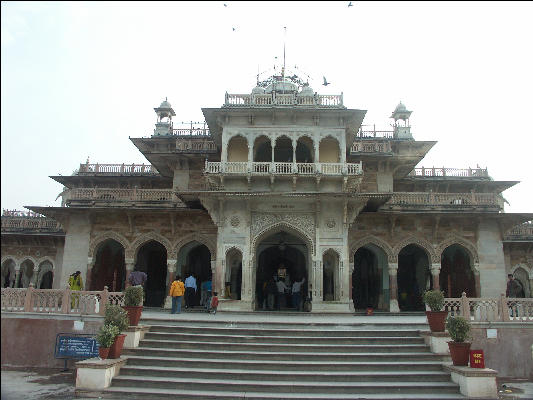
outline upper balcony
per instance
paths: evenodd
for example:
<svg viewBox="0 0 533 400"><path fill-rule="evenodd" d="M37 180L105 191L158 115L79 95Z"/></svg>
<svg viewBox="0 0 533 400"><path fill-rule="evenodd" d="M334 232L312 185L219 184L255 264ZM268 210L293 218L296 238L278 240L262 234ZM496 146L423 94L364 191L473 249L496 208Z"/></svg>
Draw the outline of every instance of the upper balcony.
<svg viewBox="0 0 533 400"><path fill-rule="evenodd" d="M533 222L530 221L514 227L510 230L505 233L504 237L504 241L510 241L514 242L519 241L524 241L529 242L533 241Z"/></svg>
<svg viewBox="0 0 533 400"><path fill-rule="evenodd" d="M175 193L172 189L140 189L88 188L77 188L66 191L62 198L66 207L86 206L139 207L155 207L159 208L164 207L184 207L183 203L178 199Z"/></svg>
<svg viewBox="0 0 533 400"><path fill-rule="evenodd" d="M62 233L63 231L60 223L55 220L33 212L27 212L15 210L3 210L1 221L1 228L2 232L6 232L15 233L19 232L28 233Z"/></svg>
<svg viewBox="0 0 533 400"><path fill-rule="evenodd" d="M230 94L226 93L224 107L261 107L286 106L328 108L335 108L344 109L343 98L343 94L337 95L303 95L299 93L280 93L273 91L272 93L264 94Z"/></svg>
<svg viewBox="0 0 533 400"><path fill-rule="evenodd" d="M326 176L335 176L360 175L363 173L362 166L362 162L356 163L301 163L279 162L210 162L206 161L205 170L205 174L220 174L238 176L245 176L250 175L255 176L286 175L317 176L321 175Z"/></svg>
<svg viewBox="0 0 533 400"><path fill-rule="evenodd" d="M420 210L427 211L487 211L498 212L503 210L503 200L502 196L494 193L446 193L424 192L395 192L382 208L382 210L405 210L416 211Z"/></svg>
<svg viewBox="0 0 533 400"><path fill-rule="evenodd" d="M428 168L423 167L419 168L416 168L408 174L408 177L433 178L473 178L490 179L487 168L476 168L474 169L470 168L466 169L448 168L434 168L436 167Z"/></svg>
<svg viewBox="0 0 533 400"><path fill-rule="evenodd" d="M86 175L106 175L110 176L121 175L135 176L150 175L159 175L159 173L152 165L138 164L97 164L99 163L93 164L86 163L80 165L79 169L76 174L81 176Z"/></svg>

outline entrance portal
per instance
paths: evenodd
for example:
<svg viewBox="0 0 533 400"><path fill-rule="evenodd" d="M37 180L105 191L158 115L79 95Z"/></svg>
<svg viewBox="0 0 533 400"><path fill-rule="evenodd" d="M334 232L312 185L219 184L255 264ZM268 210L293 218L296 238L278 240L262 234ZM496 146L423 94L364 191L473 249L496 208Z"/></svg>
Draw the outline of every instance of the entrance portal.
<svg viewBox="0 0 533 400"><path fill-rule="evenodd" d="M400 311L424 311L425 307L422 300L422 295L425 290L432 289L432 284L431 275L429 271L429 263L427 254L421 247L413 244L403 247L398 256L398 272L397 276L398 288L398 300Z"/></svg>
<svg viewBox="0 0 533 400"><path fill-rule="evenodd" d="M352 275L353 295L354 309L363 309L370 307L376 309L380 308L380 296L383 292L382 277L383 270L378 268L378 257L369 249L364 247L357 250L354 256L354 271Z"/></svg>
<svg viewBox="0 0 533 400"><path fill-rule="evenodd" d="M139 249L137 256L137 262L136 269L147 273L147 280L145 286L145 301L144 305L148 307L163 307L166 295L167 261L167 253L165 248L161 243L154 241L150 241Z"/></svg>
<svg viewBox="0 0 533 400"><path fill-rule="evenodd" d="M96 254L96 258L91 277L90 288L89 290L103 290L106 285L109 291L116 292L124 289L125 279L125 270L124 247L117 241L110 239L100 245Z"/></svg>
<svg viewBox="0 0 533 400"><path fill-rule="evenodd" d="M464 291L468 297L476 297L475 288L475 282L474 275L472 271L470 258L466 250L460 245L454 244L445 249L441 258L441 270L439 279L440 289L444 291L446 297L460 297Z"/></svg>
<svg viewBox="0 0 533 400"><path fill-rule="evenodd" d="M205 282L212 281L211 260L211 254L207 246L197 241L192 241L181 248L181 249L178 255L178 265L179 265L177 274L182 276L183 282L192 273L196 280L197 290L192 300L192 306L204 305L202 300L207 301L207 293L204 286L204 296L202 296L202 286ZM221 295L219 292L219 298Z"/></svg>
<svg viewBox="0 0 533 400"><path fill-rule="evenodd" d="M265 239L258 245L257 252L256 293L256 310L277 309L295 309L292 297L292 286L294 282L300 281L305 277L305 282L301 287L300 292L303 302L308 292L308 276L306 267L307 261L306 257L307 251L307 246L301 239L285 231L281 231L270 236ZM288 289L284 295L280 296L274 296L274 303L268 304L268 281L273 278L278 279L284 282Z"/></svg>

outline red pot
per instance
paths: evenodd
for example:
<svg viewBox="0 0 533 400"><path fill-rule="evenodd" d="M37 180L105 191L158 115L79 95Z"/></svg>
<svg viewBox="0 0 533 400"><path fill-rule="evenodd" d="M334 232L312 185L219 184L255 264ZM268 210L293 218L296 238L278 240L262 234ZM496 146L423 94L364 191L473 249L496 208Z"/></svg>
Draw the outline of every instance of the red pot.
<svg viewBox="0 0 533 400"><path fill-rule="evenodd" d="M113 344L110 348L109 354L108 358L113 359L119 358L121 354L124 342L126 335L124 334L121 334L117 335Z"/></svg>
<svg viewBox="0 0 533 400"><path fill-rule="evenodd" d="M448 313L447 311L426 311L427 318L430 328L431 332L445 332L445 324Z"/></svg>
<svg viewBox="0 0 533 400"><path fill-rule="evenodd" d="M467 342L455 342L451 341L447 342L452 360L454 366L468 366L470 351L469 353L471 343Z"/></svg>
<svg viewBox="0 0 533 400"><path fill-rule="evenodd" d="M99 347L99 357L102 359L107 359L109 355L110 349L111 348L107 348Z"/></svg>
<svg viewBox="0 0 533 400"><path fill-rule="evenodd" d="M130 326L137 326L139 322L142 313L143 307L144 306L123 306L123 308L127 311L130 323Z"/></svg>

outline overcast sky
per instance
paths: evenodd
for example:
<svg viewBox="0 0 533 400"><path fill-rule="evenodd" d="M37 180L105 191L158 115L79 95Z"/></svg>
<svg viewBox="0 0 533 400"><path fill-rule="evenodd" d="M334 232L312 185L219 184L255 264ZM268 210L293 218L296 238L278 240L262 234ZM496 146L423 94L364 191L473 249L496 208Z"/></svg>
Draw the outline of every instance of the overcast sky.
<svg viewBox="0 0 533 400"><path fill-rule="evenodd" d="M148 163L127 137L151 136L156 118L154 110L166 96L177 114L174 121L203 121L201 107L221 107L225 93L249 93L255 85L257 73L272 68L276 55L281 61L285 39L287 66L311 77L310 85L321 94L344 94L344 103L348 108L368 110L363 123L390 130L390 114L400 100L413 112L411 122L414 139L439 141L418 166L486 167L494 180L514 180L522 182L503 193L509 204L505 212L533 212L532 140L533 80L533 2L353 2L303 2L289 3L193 2L131 2L39 2L1 2L1 208L20 209L25 205L60 206L56 198L63 186L50 179L49 175L69 175L90 157L90 163ZM333 83L327 88L321 85L323 76Z"/></svg>

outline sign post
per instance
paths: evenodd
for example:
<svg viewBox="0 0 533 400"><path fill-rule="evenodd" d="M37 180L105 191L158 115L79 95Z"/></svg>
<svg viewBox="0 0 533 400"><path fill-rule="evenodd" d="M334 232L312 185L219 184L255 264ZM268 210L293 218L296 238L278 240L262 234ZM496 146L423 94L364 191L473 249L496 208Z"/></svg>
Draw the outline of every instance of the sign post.
<svg viewBox="0 0 533 400"><path fill-rule="evenodd" d="M96 357L99 355L98 350L99 346L94 336L89 334L59 333L56 337L54 357L60 359L64 359L64 369L62 372L68 371L67 364L67 359L84 359Z"/></svg>

